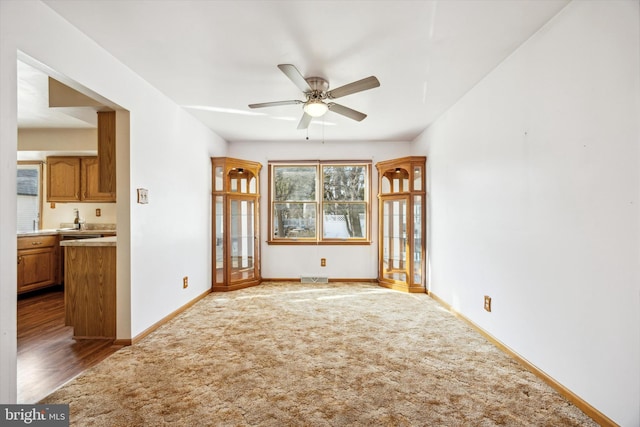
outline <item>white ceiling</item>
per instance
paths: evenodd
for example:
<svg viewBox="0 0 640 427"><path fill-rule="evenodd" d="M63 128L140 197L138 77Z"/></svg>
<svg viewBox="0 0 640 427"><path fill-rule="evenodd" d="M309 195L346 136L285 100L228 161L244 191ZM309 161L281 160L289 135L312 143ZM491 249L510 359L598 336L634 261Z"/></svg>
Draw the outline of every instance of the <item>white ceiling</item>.
<svg viewBox="0 0 640 427"><path fill-rule="evenodd" d="M145 0L114 1L110 0L44 0L48 5L129 67L228 141L277 140L305 139L307 131L295 129L302 114L300 104L252 110L246 106L253 103L297 99L304 99L301 92L276 66L281 63L293 63L305 77L316 76L326 78L334 88L371 75L379 79L381 87L339 98L339 103L369 115L363 122L357 122L331 112L310 124L308 138L333 140L410 141L564 7L569 0L516 0L360 1L167 0L154 2Z"/></svg>
<svg viewBox="0 0 640 427"><path fill-rule="evenodd" d="M84 108L49 108L48 84L49 76L42 71L18 60L17 66L18 108L17 112L19 128L97 128L97 120L94 108L90 110Z"/></svg>

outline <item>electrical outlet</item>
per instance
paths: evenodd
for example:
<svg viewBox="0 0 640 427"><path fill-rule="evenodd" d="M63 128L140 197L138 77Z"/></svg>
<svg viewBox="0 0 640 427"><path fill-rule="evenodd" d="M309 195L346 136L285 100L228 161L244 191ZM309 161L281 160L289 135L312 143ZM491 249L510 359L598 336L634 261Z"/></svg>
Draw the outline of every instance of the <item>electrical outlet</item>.
<svg viewBox="0 0 640 427"><path fill-rule="evenodd" d="M484 297L484 308L487 312L491 312L491 297L486 295Z"/></svg>
<svg viewBox="0 0 640 427"><path fill-rule="evenodd" d="M101 210L100 208L96 208L95 213L96 217L100 217L101 215Z"/></svg>
<svg viewBox="0 0 640 427"><path fill-rule="evenodd" d="M186 277L183 277L183 289L189 288L188 287L188 276L184 276Z"/></svg>
<svg viewBox="0 0 640 427"><path fill-rule="evenodd" d="M320 263L321 266L324 267L326 266L326 258L321 258Z"/></svg>

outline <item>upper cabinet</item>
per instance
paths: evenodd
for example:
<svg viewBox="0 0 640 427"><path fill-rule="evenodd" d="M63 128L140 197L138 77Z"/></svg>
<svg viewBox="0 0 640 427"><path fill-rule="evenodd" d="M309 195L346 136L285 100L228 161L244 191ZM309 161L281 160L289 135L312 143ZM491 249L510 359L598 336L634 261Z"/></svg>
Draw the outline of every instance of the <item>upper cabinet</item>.
<svg viewBox="0 0 640 427"><path fill-rule="evenodd" d="M101 191L100 182L101 172L99 158L95 157L85 157L81 159L81 186L82 190L81 195L81 199L86 202L116 202L116 196L115 191Z"/></svg>
<svg viewBox="0 0 640 427"><path fill-rule="evenodd" d="M101 192L99 186L100 178L98 157L92 156L93 157L49 156L47 160L47 202L116 202L116 196L115 192Z"/></svg>
<svg viewBox="0 0 640 427"><path fill-rule="evenodd" d="M80 157L47 157L47 168L46 172L47 178L47 202L75 202L80 201L80 193L81 189L80 178Z"/></svg>
<svg viewBox="0 0 640 427"><path fill-rule="evenodd" d="M98 177L98 189L103 194L115 194L116 190L116 117L115 111L103 111L98 113L98 159L99 165L97 169L99 174Z"/></svg>

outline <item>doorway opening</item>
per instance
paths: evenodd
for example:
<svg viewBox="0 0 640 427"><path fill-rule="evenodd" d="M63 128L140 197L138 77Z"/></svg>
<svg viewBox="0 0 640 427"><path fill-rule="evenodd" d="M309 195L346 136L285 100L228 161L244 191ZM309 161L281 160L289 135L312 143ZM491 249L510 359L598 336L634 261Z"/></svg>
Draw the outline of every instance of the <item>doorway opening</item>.
<svg viewBox="0 0 640 427"><path fill-rule="evenodd" d="M121 199L126 201L126 193L129 183L129 112L103 97L71 80L33 58L18 51L17 71L18 115L18 144L16 148L17 174L17 187L16 192L18 251L21 251L20 238L26 236L36 239L25 243L36 244L38 236L47 236L47 249L27 267L33 278L41 260L47 265L42 270L51 275L51 279L20 293L16 299L17 349L17 403L35 403L64 383L117 350L130 340L130 316L129 303L130 285L129 252L118 251L116 315L118 319L117 341L73 339L73 327L65 324L64 276L61 263L60 230L74 221L74 211L79 211L84 222L102 227L111 226L125 248L130 240L129 227L129 202L79 199L74 201L52 202L47 200L48 176L47 157L62 156L84 159L98 157L97 128L97 112L114 110L118 121L116 128L115 176ZM50 90L52 80L58 89L76 91L77 100L54 108L50 107ZM93 228L87 228L86 232L95 232ZM87 161L87 169L94 164ZM21 277L19 265L18 272L19 282Z"/></svg>

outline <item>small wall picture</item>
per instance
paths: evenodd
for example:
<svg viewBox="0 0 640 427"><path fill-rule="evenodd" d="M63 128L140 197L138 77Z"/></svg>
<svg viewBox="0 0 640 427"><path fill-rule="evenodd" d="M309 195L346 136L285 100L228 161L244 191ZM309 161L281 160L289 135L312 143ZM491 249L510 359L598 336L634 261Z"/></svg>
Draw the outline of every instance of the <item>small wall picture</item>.
<svg viewBox="0 0 640 427"><path fill-rule="evenodd" d="M138 188L137 191L137 203L142 204L148 204L148 190L144 188Z"/></svg>

